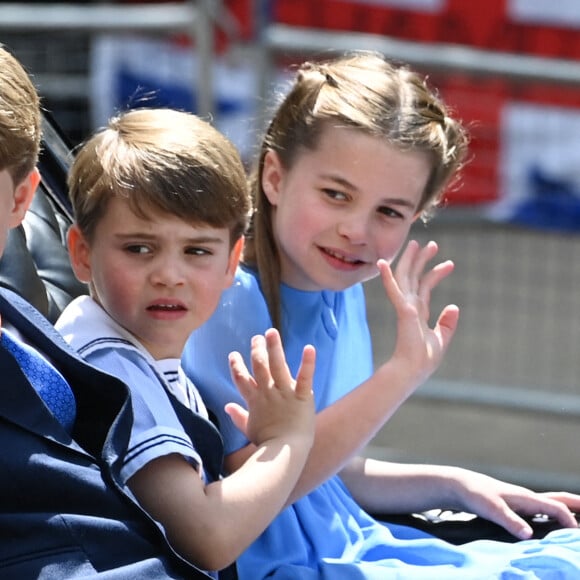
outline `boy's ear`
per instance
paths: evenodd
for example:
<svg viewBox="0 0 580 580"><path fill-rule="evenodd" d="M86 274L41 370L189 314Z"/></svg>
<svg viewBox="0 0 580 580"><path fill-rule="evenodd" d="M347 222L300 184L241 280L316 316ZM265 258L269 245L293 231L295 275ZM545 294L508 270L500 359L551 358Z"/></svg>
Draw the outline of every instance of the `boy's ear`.
<svg viewBox="0 0 580 580"><path fill-rule="evenodd" d="M18 226L22 221L33 199L34 194L40 181L40 174L37 168L35 168L29 173L21 183L16 185L14 191L14 204L11 212L10 227L13 228Z"/></svg>
<svg viewBox="0 0 580 580"><path fill-rule="evenodd" d="M271 150L270 150L265 154L264 159L261 180L262 188L267 198L273 206L277 205L284 173L284 169L277 153Z"/></svg>
<svg viewBox="0 0 580 580"><path fill-rule="evenodd" d="M226 282L223 289L230 287L234 279L237 267L240 261L244 245L245 238L242 235L235 244L230 252L226 274Z"/></svg>
<svg viewBox="0 0 580 580"><path fill-rule="evenodd" d="M67 235L67 240L71 265L76 276L79 281L85 283L89 283L91 279L90 252L90 246L76 224L73 224L69 229Z"/></svg>

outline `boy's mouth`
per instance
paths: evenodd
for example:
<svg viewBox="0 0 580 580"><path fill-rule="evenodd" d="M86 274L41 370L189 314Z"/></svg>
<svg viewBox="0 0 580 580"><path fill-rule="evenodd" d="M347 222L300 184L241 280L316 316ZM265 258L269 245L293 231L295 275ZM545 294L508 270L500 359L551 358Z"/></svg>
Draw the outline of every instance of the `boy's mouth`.
<svg viewBox="0 0 580 580"><path fill-rule="evenodd" d="M152 311L184 311L187 309L183 305L179 304L169 303L158 303L147 307L147 310Z"/></svg>

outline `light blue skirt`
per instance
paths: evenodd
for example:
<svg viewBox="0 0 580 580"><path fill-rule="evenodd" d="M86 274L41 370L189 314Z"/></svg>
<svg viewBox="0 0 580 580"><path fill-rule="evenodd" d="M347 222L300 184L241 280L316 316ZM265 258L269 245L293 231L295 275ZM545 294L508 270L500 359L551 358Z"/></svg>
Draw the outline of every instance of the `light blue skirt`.
<svg viewBox="0 0 580 580"><path fill-rule="evenodd" d="M580 529L565 529L552 532L543 539L506 543L482 540L455 546L423 532L409 527L380 523L360 509L338 477L334 477L307 496L282 512L269 528L238 560L240 580L260 580L264 578L279 580L370 580L402 579L462 580L513 579L571 580L580 579Z"/></svg>

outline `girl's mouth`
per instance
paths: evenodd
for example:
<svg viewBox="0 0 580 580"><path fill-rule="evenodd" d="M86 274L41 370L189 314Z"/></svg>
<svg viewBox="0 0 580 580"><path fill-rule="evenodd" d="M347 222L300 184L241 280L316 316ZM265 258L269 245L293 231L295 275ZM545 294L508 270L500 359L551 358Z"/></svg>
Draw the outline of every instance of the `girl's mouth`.
<svg viewBox="0 0 580 580"><path fill-rule="evenodd" d="M320 248L323 253L332 258L339 261L349 265L360 265L365 263L363 261L356 258L352 258L345 255L329 249L327 248Z"/></svg>

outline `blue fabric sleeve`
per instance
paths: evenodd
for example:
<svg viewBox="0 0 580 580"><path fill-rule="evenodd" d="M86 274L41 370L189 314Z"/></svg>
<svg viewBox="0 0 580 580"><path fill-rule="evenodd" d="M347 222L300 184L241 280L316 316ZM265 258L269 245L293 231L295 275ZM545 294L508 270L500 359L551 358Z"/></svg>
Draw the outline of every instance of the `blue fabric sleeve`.
<svg viewBox="0 0 580 580"><path fill-rule="evenodd" d="M194 466L198 471L202 472L202 462L189 437L184 431L165 390L155 373L139 353L126 350L102 349L87 356L87 361L124 381L130 387L134 419L129 445L120 474L124 482L150 461L159 457L175 453L180 454Z"/></svg>

